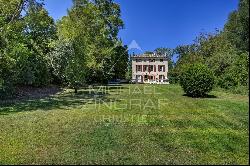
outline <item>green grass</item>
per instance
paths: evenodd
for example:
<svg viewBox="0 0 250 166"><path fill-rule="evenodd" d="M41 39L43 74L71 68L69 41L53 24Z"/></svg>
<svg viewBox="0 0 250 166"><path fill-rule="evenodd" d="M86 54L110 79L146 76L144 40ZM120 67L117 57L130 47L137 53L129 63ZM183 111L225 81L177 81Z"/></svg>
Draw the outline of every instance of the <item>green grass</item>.
<svg viewBox="0 0 250 166"><path fill-rule="evenodd" d="M70 90L66 90L56 95L44 99L24 101L14 104L0 104L0 164L248 164L249 144L248 96L236 95L221 91L213 91L208 98L195 99L184 96L180 87L176 85L152 85L150 91L143 92L145 85L124 85L119 88L111 88L105 93L93 93L89 94L88 90L82 90L76 95Z"/></svg>

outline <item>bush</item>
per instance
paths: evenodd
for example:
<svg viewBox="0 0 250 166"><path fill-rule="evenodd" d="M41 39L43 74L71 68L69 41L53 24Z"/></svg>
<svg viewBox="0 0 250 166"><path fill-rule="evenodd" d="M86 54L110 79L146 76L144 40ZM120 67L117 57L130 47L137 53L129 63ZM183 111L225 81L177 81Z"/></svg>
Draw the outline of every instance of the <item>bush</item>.
<svg viewBox="0 0 250 166"><path fill-rule="evenodd" d="M180 77L180 72L174 70L170 70L172 71L169 71L168 76L170 84L174 84L179 83L180 79L179 75Z"/></svg>
<svg viewBox="0 0 250 166"><path fill-rule="evenodd" d="M236 94L247 95L249 95L249 87L247 86L236 86L238 87L231 88L229 91Z"/></svg>
<svg viewBox="0 0 250 166"><path fill-rule="evenodd" d="M50 75L49 70L48 63L46 60L45 56L41 55L30 50L27 45L22 44L18 44L12 49L11 53L11 57L15 58L16 64L17 80L17 84L21 85L38 86L36 87L48 85L50 82Z"/></svg>
<svg viewBox="0 0 250 166"><path fill-rule="evenodd" d="M14 85L16 80L15 69L15 64L14 60L9 57L5 55L0 55L0 99L5 98L11 97L14 93Z"/></svg>
<svg viewBox="0 0 250 166"><path fill-rule="evenodd" d="M50 77L49 70L47 66L46 60L41 56L39 55L31 54L21 58L17 61L18 71L19 71L18 80L19 78L18 83L24 85L35 86L40 87L38 86L43 86L48 85L50 81Z"/></svg>
<svg viewBox="0 0 250 166"><path fill-rule="evenodd" d="M185 92L188 96L195 97L205 97L207 93L211 91L213 88L215 82L213 73L212 72L208 67L202 64L194 64L192 65L187 67L182 74L180 78L180 83Z"/></svg>
<svg viewBox="0 0 250 166"><path fill-rule="evenodd" d="M222 88L229 90L241 89L245 89L241 87L248 87L249 77L248 75L249 71L249 55L246 53L242 53L242 54L235 56L232 63L227 67L217 79L217 85ZM236 90L237 93L238 90ZM242 90L238 91L240 92Z"/></svg>

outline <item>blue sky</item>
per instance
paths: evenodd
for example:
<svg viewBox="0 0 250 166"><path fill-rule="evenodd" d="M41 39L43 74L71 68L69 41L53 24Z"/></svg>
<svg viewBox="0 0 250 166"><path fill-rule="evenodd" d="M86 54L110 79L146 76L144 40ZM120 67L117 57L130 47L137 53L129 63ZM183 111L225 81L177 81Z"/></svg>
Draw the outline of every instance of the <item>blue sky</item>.
<svg viewBox="0 0 250 166"><path fill-rule="evenodd" d="M129 45L134 40L139 44L143 51L152 51L158 47L165 47L174 48L179 45L192 43L196 36L201 32L213 32L217 28L222 29L228 17L229 13L237 8L238 0L114 0L120 4L122 12L122 18L125 24L125 29L121 31L119 35L123 40L124 44ZM44 0L46 8L54 19L58 19L67 14L67 8L70 8L72 4L71 0Z"/></svg>

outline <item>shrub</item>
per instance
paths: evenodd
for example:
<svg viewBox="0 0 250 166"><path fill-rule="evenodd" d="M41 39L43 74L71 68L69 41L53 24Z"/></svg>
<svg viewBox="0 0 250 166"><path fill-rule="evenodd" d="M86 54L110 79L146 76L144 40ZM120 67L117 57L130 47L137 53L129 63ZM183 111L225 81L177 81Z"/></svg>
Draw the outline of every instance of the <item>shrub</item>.
<svg viewBox="0 0 250 166"><path fill-rule="evenodd" d="M17 82L15 82L19 85L40 86L44 86L49 84L50 82L50 75L49 70L48 63L44 55L41 54L37 52L31 51L27 45L23 44L17 44L16 46L11 49L10 55L14 60L15 58L16 66Z"/></svg>
<svg viewBox="0 0 250 166"><path fill-rule="evenodd" d="M248 74L249 72L249 54L247 53L243 53L234 57L233 62L225 69L223 73L217 80L217 85L225 89L233 90L236 89L242 89L242 87L246 87L248 86L249 78Z"/></svg>
<svg viewBox="0 0 250 166"><path fill-rule="evenodd" d="M170 84L174 84L179 83L180 79L179 75L180 77L180 72L174 70L170 70L172 71L169 71L168 76Z"/></svg>
<svg viewBox="0 0 250 166"><path fill-rule="evenodd" d="M207 93L211 91L213 88L215 80L214 81L214 76L211 70L206 66L202 64L193 64L193 65L186 67L180 78L180 83L185 92L188 96L195 97L205 97Z"/></svg>
<svg viewBox="0 0 250 166"><path fill-rule="evenodd" d="M14 92L14 85L16 80L15 69L15 64L14 60L9 57L5 55L0 55L0 99L3 98L7 98L12 96Z"/></svg>
<svg viewBox="0 0 250 166"><path fill-rule="evenodd" d="M46 60L41 56L40 55L30 54L31 55L27 55L24 57L20 58L17 62L19 74L18 77L19 81L17 82L20 84L34 86L44 86L49 84L50 80L49 70L47 66Z"/></svg>
<svg viewBox="0 0 250 166"><path fill-rule="evenodd" d="M238 87L231 88L229 91L236 94L247 95L249 95L249 87L247 86L236 86Z"/></svg>

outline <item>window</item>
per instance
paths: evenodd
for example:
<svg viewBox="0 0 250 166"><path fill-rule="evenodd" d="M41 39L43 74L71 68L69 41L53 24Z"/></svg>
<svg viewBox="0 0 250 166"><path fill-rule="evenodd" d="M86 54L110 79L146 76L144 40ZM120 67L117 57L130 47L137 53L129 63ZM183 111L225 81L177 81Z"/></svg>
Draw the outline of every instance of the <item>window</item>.
<svg viewBox="0 0 250 166"><path fill-rule="evenodd" d="M163 75L159 75L159 80L164 80L165 78L165 76Z"/></svg>
<svg viewBox="0 0 250 166"><path fill-rule="evenodd" d="M150 72L154 71L154 67L155 66L151 65L149 67L149 72Z"/></svg>
<svg viewBox="0 0 250 166"><path fill-rule="evenodd" d="M136 62L142 62L142 60L140 59L136 59Z"/></svg>
<svg viewBox="0 0 250 166"><path fill-rule="evenodd" d="M155 62L155 59L150 59L149 61L151 62Z"/></svg>
<svg viewBox="0 0 250 166"><path fill-rule="evenodd" d="M165 60L161 59L160 58L160 62L163 62Z"/></svg>
<svg viewBox="0 0 250 166"><path fill-rule="evenodd" d="M147 65L145 65L143 66L144 72L148 72L148 67L150 66Z"/></svg>
<svg viewBox="0 0 250 166"><path fill-rule="evenodd" d="M140 65L136 65L136 72L139 72L137 71L141 72L142 70L142 66Z"/></svg>
<svg viewBox="0 0 250 166"><path fill-rule="evenodd" d="M161 72L165 72L165 66L163 65L159 65L158 67L158 71Z"/></svg>

